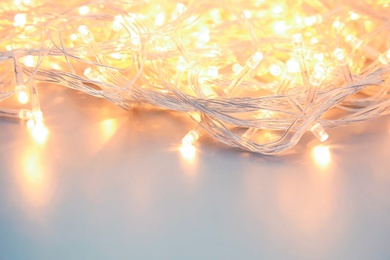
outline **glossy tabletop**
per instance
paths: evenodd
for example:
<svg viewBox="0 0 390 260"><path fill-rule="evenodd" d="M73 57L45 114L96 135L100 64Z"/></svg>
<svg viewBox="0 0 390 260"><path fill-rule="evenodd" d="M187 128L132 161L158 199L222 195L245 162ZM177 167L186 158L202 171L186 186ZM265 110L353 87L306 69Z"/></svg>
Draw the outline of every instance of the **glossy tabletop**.
<svg viewBox="0 0 390 260"><path fill-rule="evenodd" d="M38 139L30 134L24 122L0 118L0 259L260 259L390 259L390 118L386 117L369 122L329 130L330 140L322 146L308 133L293 150L279 156L263 156L228 147L204 135L195 145L194 149L180 147L181 139L194 125L184 114L142 106L132 111L124 111L105 101L56 86L40 86L41 104L48 130L47 138Z"/></svg>

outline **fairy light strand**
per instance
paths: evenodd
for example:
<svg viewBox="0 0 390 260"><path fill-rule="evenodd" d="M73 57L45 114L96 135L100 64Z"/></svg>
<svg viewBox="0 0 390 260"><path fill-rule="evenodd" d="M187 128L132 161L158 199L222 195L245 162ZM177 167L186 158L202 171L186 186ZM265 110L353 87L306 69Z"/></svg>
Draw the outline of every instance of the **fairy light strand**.
<svg viewBox="0 0 390 260"><path fill-rule="evenodd" d="M59 1L54 5L37 0L33 1L7 1L0 3L2 26L0 46L0 101L15 95L21 104L29 103L31 108L16 109L0 108L0 115L27 120L34 129L43 128L44 123L37 90L48 82L80 91L98 98L104 98L124 109L132 109L143 104L150 104L156 107L185 113L199 125L183 138L183 143L192 144L205 132L226 145L264 154L278 154L295 146L306 132L311 132L322 142L329 138L326 129L368 120L389 114L390 34L388 23L390 8L387 3L368 1L345 1L342 9L337 1L318 2L264 1L199 1L178 3L173 1L151 3L141 0L129 2L103 0L97 2Z"/></svg>

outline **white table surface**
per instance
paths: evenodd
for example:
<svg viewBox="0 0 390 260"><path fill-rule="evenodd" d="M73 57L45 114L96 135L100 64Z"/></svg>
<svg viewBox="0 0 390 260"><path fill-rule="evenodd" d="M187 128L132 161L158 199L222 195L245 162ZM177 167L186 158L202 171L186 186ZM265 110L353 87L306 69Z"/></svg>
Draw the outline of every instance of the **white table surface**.
<svg viewBox="0 0 390 260"><path fill-rule="evenodd" d="M228 147L205 136L196 144L194 152L179 150L181 137L195 125L184 115L143 106L133 111L124 111L107 102L56 86L40 86L41 104L49 134L47 140L41 144L37 143L29 133L25 123L13 120L0 119L0 259L233 259L390 259L390 117L356 125L329 130L330 138L323 151L329 151L331 158L320 163L313 155L313 149L319 143L308 133L295 149L282 156L263 156Z"/></svg>

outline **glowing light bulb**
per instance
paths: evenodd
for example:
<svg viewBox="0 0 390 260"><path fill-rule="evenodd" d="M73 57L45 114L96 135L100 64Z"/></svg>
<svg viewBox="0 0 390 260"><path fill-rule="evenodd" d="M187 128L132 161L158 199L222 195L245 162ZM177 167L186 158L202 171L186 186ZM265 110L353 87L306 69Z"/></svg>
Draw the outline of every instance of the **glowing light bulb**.
<svg viewBox="0 0 390 260"><path fill-rule="evenodd" d="M78 28L78 30L81 35L83 39L86 43L90 43L93 39L93 37L88 28L86 25L80 25Z"/></svg>
<svg viewBox="0 0 390 260"><path fill-rule="evenodd" d="M232 70L235 74L241 73L239 72L243 69L243 65L242 67L240 64L236 63L234 65L233 63Z"/></svg>
<svg viewBox="0 0 390 260"><path fill-rule="evenodd" d="M26 14L22 13L19 13L14 16L14 24L12 24L16 27L21 27L25 26L26 22L27 22L27 18Z"/></svg>
<svg viewBox="0 0 390 260"><path fill-rule="evenodd" d="M34 57L30 55L25 56L22 60L22 63L28 67L34 67L36 64Z"/></svg>
<svg viewBox="0 0 390 260"><path fill-rule="evenodd" d="M292 37L292 39L294 50L299 51L303 51L304 49L304 44L302 34L294 34Z"/></svg>
<svg viewBox="0 0 390 260"><path fill-rule="evenodd" d="M309 78L306 64L305 53L305 48L303 39L302 34L294 34L292 37L292 41L294 50L296 57L298 60L304 86L307 88L310 88Z"/></svg>
<svg viewBox="0 0 390 260"><path fill-rule="evenodd" d="M200 73L200 76L210 78L217 78L219 73L218 68L215 66L209 66L209 67L202 69Z"/></svg>
<svg viewBox="0 0 390 260"><path fill-rule="evenodd" d="M29 98L27 93L25 92L19 92L18 95L18 100L21 104L25 104L27 103Z"/></svg>
<svg viewBox="0 0 390 260"><path fill-rule="evenodd" d="M358 20L360 17L360 15L352 11L349 11L349 15L350 19L354 21L354 20Z"/></svg>
<svg viewBox="0 0 390 260"><path fill-rule="evenodd" d="M133 32L132 31L130 41L133 46L133 50L136 51L140 51L142 47L141 42L141 38L137 33Z"/></svg>
<svg viewBox="0 0 390 260"><path fill-rule="evenodd" d="M337 30L339 30L344 29L342 28L346 25L345 24L340 22L340 21L337 20L333 22L332 26Z"/></svg>
<svg viewBox="0 0 390 260"><path fill-rule="evenodd" d="M35 124L33 120L31 119L30 118L27 122L27 126L30 130L31 129L33 128Z"/></svg>
<svg viewBox="0 0 390 260"><path fill-rule="evenodd" d="M389 50L382 54L381 54L379 58L378 58L380 62L384 65L386 65L390 63L390 48Z"/></svg>
<svg viewBox="0 0 390 260"><path fill-rule="evenodd" d="M344 50L340 48L336 48L334 51L334 55L337 60L338 61L342 64L345 64L346 62L345 54Z"/></svg>
<svg viewBox="0 0 390 260"><path fill-rule="evenodd" d="M251 69L255 69L259 64L262 60L264 56L263 55L261 52L255 52L247 61L246 63L249 68Z"/></svg>
<svg viewBox="0 0 390 260"><path fill-rule="evenodd" d="M364 56L370 59L375 60L379 58L380 57L380 53L377 50L366 44L360 39L355 36L351 34L350 34L346 36L346 41L355 49L359 49L363 52Z"/></svg>
<svg viewBox="0 0 390 260"><path fill-rule="evenodd" d="M165 16L164 13L160 13L156 15L155 21L155 25L157 26L161 26L163 25L165 20Z"/></svg>
<svg viewBox="0 0 390 260"><path fill-rule="evenodd" d="M79 14L83 16L89 13L89 7L87 6L83 6L78 9Z"/></svg>
<svg viewBox="0 0 390 260"><path fill-rule="evenodd" d="M273 13L278 14L282 13L284 11L283 6L279 5L277 5L273 7L272 10Z"/></svg>
<svg viewBox="0 0 390 260"><path fill-rule="evenodd" d="M77 34L73 33L70 35L70 39L73 41L76 41L78 38Z"/></svg>
<svg viewBox="0 0 390 260"><path fill-rule="evenodd" d="M122 29L123 28L122 24L124 23L124 19L123 19L122 15L116 15L113 22L112 27L114 31L118 31Z"/></svg>
<svg viewBox="0 0 390 260"><path fill-rule="evenodd" d="M111 53L110 56L111 57L114 59L118 60L122 60L120 59L125 58L123 57L125 56L120 53Z"/></svg>
<svg viewBox="0 0 390 260"><path fill-rule="evenodd" d="M303 19L304 23L307 27L313 26L313 25L322 23L323 19L324 18L320 15L319 14L315 15L306 17Z"/></svg>
<svg viewBox="0 0 390 260"><path fill-rule="evenodd" d="M355 36L351 34L348 34L345 38L345 39L352 47L356 49L360 48L361 44L362 46L362 41Z"/></svg>
<svg viewBox="0 0 390 260"><path fill-rule="evenodd" d="M91 68L92 67L87 67L84 71L84 75L88 78L92 80L101 81L101 82L105 81L105 80L104 76L99 73Z"/></svg>
<svg viewBox="0 0 390 260"><path fill-rule="evenodd" d="M31 112L31 118L34 122L36 127L38 125L43 125L43 115L40 109L38 109L36 110Z"/></svg>
<svg viewBox="0 0 390 260"><path fill-rule="evenodd" d="M19 113L19 118L24 120L28 120L31 119L31 111L26 109L21 109Z"/></svg>
<svg viewBox="0 0 390 260"><path fill-rule="evenodd" d="M247 74L253 71L258 67L264 56L261 52L256 52L247 60L245 65L240 71L234 78L229 85L225 90L226 94L230 95L242 81Z"/></svg>
<svg viewBox="0 0 390 260"><path fill-rule="evenodd" d="M244 17L248 19L249 19L253 16L252 15L251 11L247 10L243 10Z"/></svg>
<svg viewBox="0 0 390 260"><path fill-rule="evenodd" d="M193 163L196 157L196 150L195 146L186 144L182 144L184 145L181 145L180 150L182 156L187 162L192 163Z"/></svg>
<svg viewBox="0 0 390 260"><path fill-rule="evenodd" d="M203 30L199 33L198 38L198 46L202 47L202 45L208 43L210 40L210 32L208 28L203 28Z"/></svg>
<svg viewBox="0 0 390 260"><path fill-rule="evenodd" d="M286 32L287 28L286 22L284 21L278 21L280 22L275 22L273 25L273 29L276 34L284 34Z"/></svg>
<svg viewBox="0 0 390 260"><path fill-rule="evenodd" d="M191 145L196 142L199 138L199 135L197 131L196 130L192 130L190 131L186 134L182 140L182 144L185 145Z"/></svg>
<svg viewBox="0 0 390 260"><path fill-rule="evenodd" d="M292 74L296 73L300 71L299 63L294 59L289 59L286 63L287 67L287 71Z"/></svg>
<svg viewBox="0 0 390 260"><path fill-rule="evenodd" d="M313 86L320 86L325 78L326 78L327 74L327 70L325 68L323 64L319 63L320 64L316 64L316 67L315 65L314 70L311 75L309 81Z"/></svg>
<svg viewBox="0 0 390 260"><path fill-rule="evenodd" d="M345 79L348 84L352 82L353 80L352 74L349 66L347 58L346 59L344 50L340 48L336 48L334 52L334 55L336 59L338 64L341 68Z"/></svg>
<svg viewBox="0 0 390 260"><path fill-rule="evenodd" d="M319 41L316 37L312 37L310 41L310 44L313 45L320 43L319 42Z"/></svg>
<svg viewBox="0 0 390 260"><path fill-rule="evenodd" d="M177 4L175 9L178 14L181 14L185 12L187 8L186 7L183 3L179 3Z"/></svg>
<svg viewBox="0 0 390 260"><path fill-rule="evenodd" d="M323 126L318 123L315 123L310 129L314 136L316 136L320 141L321 142L325 142L329 137L329 135L323 127Z"/></svg>
<svg viewBox="0 0 390 260"><path fill-rule="evenodd" d="M18 101L22 104L26 104L27 103L29 99L28 92L26 86L22 85L20 85L16 87L15 90L17 94Z"/></svg>
<svg viewBox="0 0 390 260"><path fill-rule="evenodd" d="M32 129L32 135L34 139L37 143L42 144L47 140L48 134L48 130L44 124L43 123L41 124L35 124L35 125Z"/></svg>
<svg viewBox="0 0 390 260"><path fill-rule="evenodd" d="M274 64L270 66L269 69L270 74L276 77L280 76L282 72L282 69L280 68L281 67L275 64Z"/></svg>

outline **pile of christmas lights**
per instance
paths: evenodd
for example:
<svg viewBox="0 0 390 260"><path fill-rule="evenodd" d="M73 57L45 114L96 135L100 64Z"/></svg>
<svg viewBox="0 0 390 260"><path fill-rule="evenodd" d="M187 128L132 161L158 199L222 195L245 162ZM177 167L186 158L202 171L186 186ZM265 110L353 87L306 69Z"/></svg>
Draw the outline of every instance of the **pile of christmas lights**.
<svg viewBox="0 0 390 260"><path fill-rule="evenodd" d="M0 115L27 120L30 127L37 129L44 127L43 118L39 103L37 85L43 89L45 84L57 84L100 98L104 98L125 109L136 109L146 103L157 107L185 113L197 124L181 141L185 144L192 144L203 134L208 134L228 145L263 154L276 154L295 146L306 132L311 132L322 142L329 138L326 129L380 117L390 112L389 86L390 72L390 5L385 1L365 1L303 0L181 1L125 0L121 1L99 0L88 2L68 1L14 0L0 3L0 102L15 95L21 103L31 104L31 109L1 108Z"/></svg>

